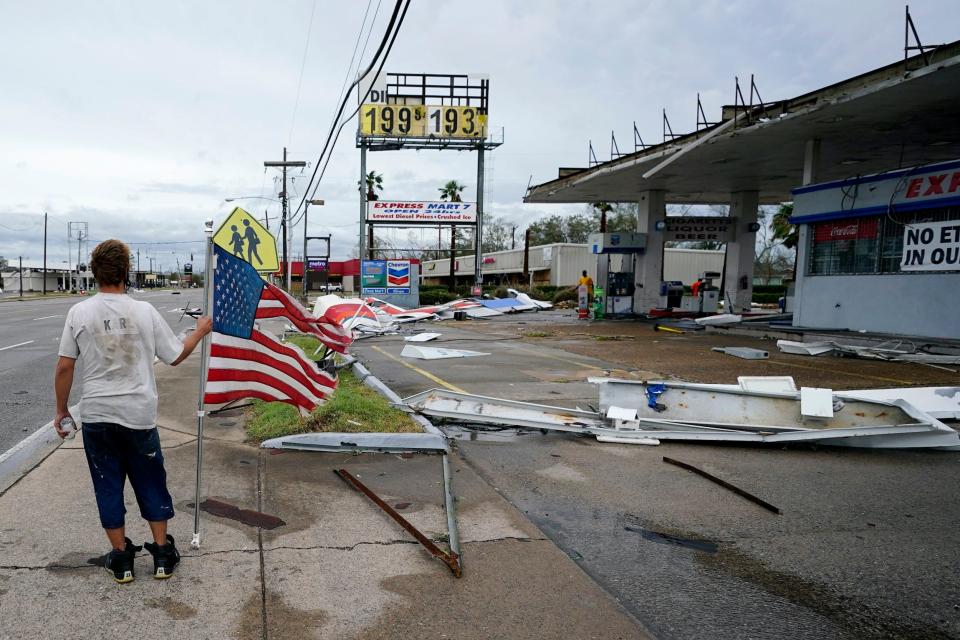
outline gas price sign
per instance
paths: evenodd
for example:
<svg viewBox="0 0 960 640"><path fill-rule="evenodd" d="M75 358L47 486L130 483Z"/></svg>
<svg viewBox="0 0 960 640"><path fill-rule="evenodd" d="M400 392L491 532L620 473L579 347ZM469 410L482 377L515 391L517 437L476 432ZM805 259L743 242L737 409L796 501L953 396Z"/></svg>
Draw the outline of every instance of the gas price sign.
<svg viewBox="0 0 960 640"><path fill-rule="evenodd" d="M486 138L487 116L479 108L470 106L393 105L368 103L361 106L360 135L366 137L370 136L481 139Z"/></svg>

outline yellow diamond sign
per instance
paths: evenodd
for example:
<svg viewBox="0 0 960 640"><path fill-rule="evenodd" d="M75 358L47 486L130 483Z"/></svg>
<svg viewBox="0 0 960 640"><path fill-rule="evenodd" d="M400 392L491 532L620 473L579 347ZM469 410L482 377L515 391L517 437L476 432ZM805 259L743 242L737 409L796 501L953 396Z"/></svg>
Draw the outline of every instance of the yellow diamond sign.
<svg viewBox="0 0 960 640"><path fill-rule="evenodd" d="M280 268L275 237L252 215L240 207L236 207L215 233L213 237L213 242L233 255L242 259L253 265L257 271L266 272L276 272Z"/></svg>

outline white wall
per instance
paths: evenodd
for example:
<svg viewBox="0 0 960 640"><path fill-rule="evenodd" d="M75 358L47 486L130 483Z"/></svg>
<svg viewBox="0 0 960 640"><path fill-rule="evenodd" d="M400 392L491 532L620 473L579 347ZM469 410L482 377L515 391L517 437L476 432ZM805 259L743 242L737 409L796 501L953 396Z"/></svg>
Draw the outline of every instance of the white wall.
<svg viewBox="0 0 960 640"><path fill-rule="evenodd" d="M549 284L556 286L573 286L585 268L592 279L596 279L597 257L590 253L588 244L558 243L530 248L529 269L535 273L550 269ZM664 258L664 280L680 280L689 285L704 271L722 271L724 251L666 248ZM523 269L523 249L518 249L484 254L484 259L494 260L483 265L484 276L500 274L520 274ZM422 277L427 278L446 278L449 274L449 259L423 262ZM474 271L474 255L456 257L458 265L455 275L462 276L472 275ZM611 270L618 270L620 257L614 253L611 264ZM549 248L551 255L550 262L544 259L544 248Z"/></svg>

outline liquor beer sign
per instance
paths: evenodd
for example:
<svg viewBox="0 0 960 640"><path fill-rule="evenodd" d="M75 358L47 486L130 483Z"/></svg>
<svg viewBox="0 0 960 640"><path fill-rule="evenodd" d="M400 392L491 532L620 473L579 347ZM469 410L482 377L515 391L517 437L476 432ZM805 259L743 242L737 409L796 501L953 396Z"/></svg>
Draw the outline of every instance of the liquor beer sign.
<svg viewBox="0 0 960 640"><path fill-rule="evenodd" d="M372 223L435 224L475 224L477 220L477 203L451 202L404 201L372 201L367 203L367 222Z"/></svg>
<svg viewBox="0 0 960 640"><path fill-rule="evenodd" d="M736 218L728 217L713 217L674 216L663 219L665 241L705 241L728 242L732 240Z"/></svg>
<svg viewBox="0 0 960 640"><path fill-rule="evenodd" d="M902 271L960 271L960 220L940 222L908 224L904 226L903 254L900 267Z"/></svg>

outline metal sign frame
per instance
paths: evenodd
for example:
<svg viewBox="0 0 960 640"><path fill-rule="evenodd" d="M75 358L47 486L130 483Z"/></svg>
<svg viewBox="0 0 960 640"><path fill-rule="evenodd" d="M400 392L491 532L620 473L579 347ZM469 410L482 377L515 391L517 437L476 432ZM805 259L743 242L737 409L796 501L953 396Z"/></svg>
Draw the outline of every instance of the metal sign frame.
<svg viewBox="0 0 960 640"><path fill-rule="evenodd" d="M476 226L475 241L475 285L482 285L482 250L484 199L485 152L503 144L503 133L501 129L499 140L495 139L487 127L485 138L374 136L361 135L359 119L355 143L360 150L360 217L359 250L360 260L373 259L373 249L365 246L367 233L367 194L365 184L367 172L367 151L393 151L405 149L427 149L469 151L477 151L477 221L473 223L440 224L437 226L450 226L454 239L457 226ZM382 102L386 104L434 106L475 106L483 116L489 116L489 78L462 74L403 73L386 73L385 94ZM455 242L451 242L450 255L450 288L455 287ZM391 226L403 227L411 223L397 224L392 222ZM414 223L409 226L424 226ZM370 222L371 231L375 223Z"/></svg>

